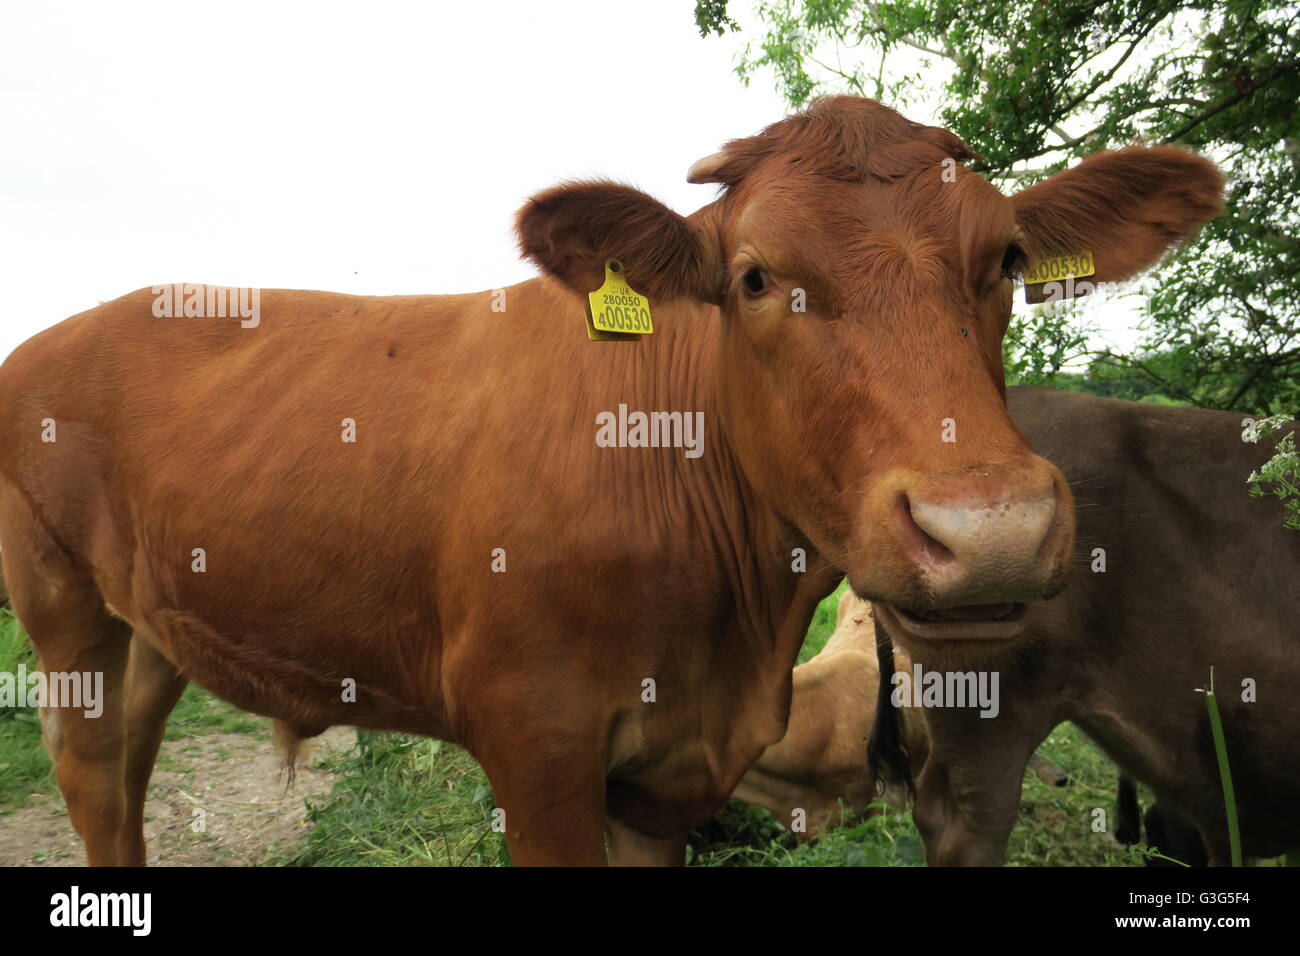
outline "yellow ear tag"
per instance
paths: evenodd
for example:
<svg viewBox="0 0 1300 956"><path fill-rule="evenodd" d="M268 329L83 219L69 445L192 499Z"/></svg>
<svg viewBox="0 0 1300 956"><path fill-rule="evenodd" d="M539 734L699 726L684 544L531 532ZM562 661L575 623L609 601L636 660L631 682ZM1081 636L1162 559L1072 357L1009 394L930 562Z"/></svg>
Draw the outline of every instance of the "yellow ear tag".
<svg viewBox="0 0 1300 956"><path fill-rule="evenodd" d="M653 333L649 301L631 289L624 277L622 264L618 260L610 259L605 262L605 278L601 287L588 295L589 307L586 320L588 336L593 340L636 340L635 336Z"/></svg>
<svg viewBox="0 0 1300 956"><path fill-rule="evenodd" d="M1026 302L1033 304L1089 294L1095 290L1094 284L1089 282L1077 283L1073 281L1095 274L1095 266L1092 251L1085 250L1072 254L1055 256L1032 261L1025 270L1023 277Z"/></svg>

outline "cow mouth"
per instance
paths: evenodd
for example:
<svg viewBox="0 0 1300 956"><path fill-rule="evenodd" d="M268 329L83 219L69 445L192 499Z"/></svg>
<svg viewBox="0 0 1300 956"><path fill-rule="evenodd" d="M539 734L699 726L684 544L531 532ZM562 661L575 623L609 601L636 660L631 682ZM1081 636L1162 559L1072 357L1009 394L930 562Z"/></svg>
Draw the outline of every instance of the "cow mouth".
<svg viewBox="0 0 1300 956"><path fill-rule="evenodd" d="M1009 640L1020 635L1027 624L1027 605L1023 603L1002 603L985 605L971 605L933 610L910 610L892 605L881 605L887 616L906 636L926 641L949 641L992 642Z"/></svg>

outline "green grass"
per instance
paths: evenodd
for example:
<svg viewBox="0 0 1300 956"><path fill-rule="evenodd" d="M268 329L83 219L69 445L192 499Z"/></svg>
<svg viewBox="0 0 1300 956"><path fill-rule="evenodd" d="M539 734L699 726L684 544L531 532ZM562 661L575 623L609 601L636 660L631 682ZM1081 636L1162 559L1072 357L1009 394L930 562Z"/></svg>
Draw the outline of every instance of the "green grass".
<svg viewBox="0 0 1300 956"><path fill-rule="evenodd" d="M835 591L821 602L815 611L797 661L801 665L821 652L835 628L839 599L848 586L846 579L839 584Z"/></svg>
<svg viewBox="0 0 1300 956"><path fill-rule="evenodd" d="M492 794L482 770L463 748L433 740L359 731L355 748L324 759L323 764L340 775L329 798L319 806L308 805L308 818L314 825L303 848L272 855L263 865L319 865L323 866L396 865L482 866L509 863L504 838L491 828Z"/></svg>
<svg viewBox="0 0 1300 956"><path fill-rule="evenodd" d="M1217 696L1214 690L1214 671L1211 665L1210 672L1210 687L1204 692L1210 720L1223 793L1230 847L1231 865L1236 868L1243 865L1236 804L1222 721L1217 703Z"/></svg>
<svg viewBox="0 0 1300 956"><path fill-rule="evenodd" d="M186 689L169 719L164 740L175 740L213 733L248 733L269 736L271 723L267 719L241 710L212 695L196 685L191 684Z"/></svg>
<svg viewBox="0 0 1300 956"><path fill-rule="evenodd" d="M1106 837L1114 827L1118 771L1113 764L1080 730L1069 723L1058 726L1039 747L1039 753L1069 774L1069 783L1062 788L1046 784L1031 771L1026 771L1022 792L1020 818L1008 841L1007 866L1142 866L1145 859L1138 849L1126 850ZM1139 788L1143 807L1153 802L1149 792ZM1104 826L1104 831L1093 830L1095 825Z"/></svg>
<svg viewBox="0 0 1300 956"><path fill-rule="evenodd" d="M733 799L706 825L692 832L689 840L687 858L692 866L765 866L788 867L828 866L917 866L923 864L923 849L910 814L882 814L835 830L813 843L799 843L766 811Z"/></svg>

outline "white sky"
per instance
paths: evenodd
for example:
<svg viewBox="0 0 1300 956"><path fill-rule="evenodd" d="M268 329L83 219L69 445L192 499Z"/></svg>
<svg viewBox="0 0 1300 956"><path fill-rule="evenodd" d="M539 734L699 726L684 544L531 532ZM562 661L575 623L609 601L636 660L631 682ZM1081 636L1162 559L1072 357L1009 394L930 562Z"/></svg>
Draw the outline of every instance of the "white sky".
<svg viewBox="0 0 1300 956"><path fill-rule="evenodd" d="M280 3L225 0L218 3L8 3L0 14L0 291L0 356L54 322L139 287L178 281L382 294L471 291L508 285L534 273L515 253L512 215L528 196L562 179L600 176L634 184L686 213L713 199L714 187L686 184L686 168L729 138L752 133L788 112L767 76L743 88L732 69L740 38L699 38L691 0L454 3Z"/></svg>

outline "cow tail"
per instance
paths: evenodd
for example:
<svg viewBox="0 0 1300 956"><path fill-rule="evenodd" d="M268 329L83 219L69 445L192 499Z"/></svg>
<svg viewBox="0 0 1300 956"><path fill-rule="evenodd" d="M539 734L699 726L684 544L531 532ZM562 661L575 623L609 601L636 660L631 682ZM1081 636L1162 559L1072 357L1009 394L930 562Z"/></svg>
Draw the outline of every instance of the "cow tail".
<svg viewBox="0 0 1300 956"><path fill-rule="evenodd" d="M877 617L875 621L876 644L879 676L875 719L867 749L867 769L875 783L878 795L884 795L890 787L901 787L909 799L915 794L910 754L902 730L900 713L891 700L895 668L892 642Z"/></svg>
<svg viewBox="0 0 1300 956"><path fill-rule="evenodd" d="M296 777L296 772L301 756L303 737L294 725L286 721L274 720L272 736L274 747L281 759L281 771L284 776L286 793L293 787Z"/></svg>

